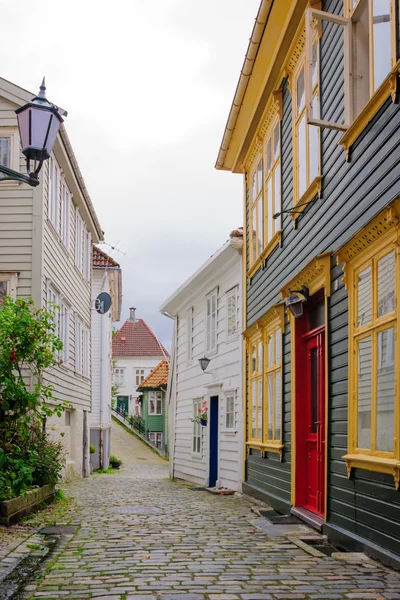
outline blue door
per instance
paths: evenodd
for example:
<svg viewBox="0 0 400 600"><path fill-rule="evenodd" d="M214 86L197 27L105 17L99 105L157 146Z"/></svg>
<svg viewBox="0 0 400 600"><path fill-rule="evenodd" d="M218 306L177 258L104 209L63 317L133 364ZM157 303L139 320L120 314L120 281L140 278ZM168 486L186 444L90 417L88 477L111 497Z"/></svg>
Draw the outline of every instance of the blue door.
<svg viewBox="0 0 400 600"><path fill-rule="evenodd" d="M218 476L218 434L219 430L218 415L219 412L218 407L219 399L217 395L210 398L210 413L209 417L210 435L209 465L209 487L215 487Z"/></svg>

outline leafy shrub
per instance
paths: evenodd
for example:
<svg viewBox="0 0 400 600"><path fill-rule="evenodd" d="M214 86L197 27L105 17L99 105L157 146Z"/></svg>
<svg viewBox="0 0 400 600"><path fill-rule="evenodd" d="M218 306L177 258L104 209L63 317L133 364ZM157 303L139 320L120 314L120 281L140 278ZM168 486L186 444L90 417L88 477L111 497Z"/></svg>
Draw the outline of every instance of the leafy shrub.
<svg viewBox="0 0 400 600"><path fill-rule="evenodd" d="M129 415L128 420L129 424L134 428L138 429L140 431L144 430L144 426L145 422L143 418L139 415Z"/></svg>
<svg viewBox="0 0 400 600"><path fill-rule="evenodd" d="M110 455L110 459L109 460L110 464L112 467L117 469L123 464L122 461L115 456L114 455Z"/></svg>
<svg viewBox="0 0 400 600"><path fill-rule="evenodd" d="M96 446L94 444L90 444L90 454L94 454L96 451Z"/></svg>

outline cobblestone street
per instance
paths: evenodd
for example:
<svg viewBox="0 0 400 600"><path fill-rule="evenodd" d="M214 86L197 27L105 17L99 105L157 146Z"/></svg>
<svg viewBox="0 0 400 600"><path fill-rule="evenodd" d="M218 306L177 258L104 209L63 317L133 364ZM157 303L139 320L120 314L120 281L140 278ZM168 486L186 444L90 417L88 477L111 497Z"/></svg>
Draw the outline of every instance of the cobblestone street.
<svg viewBox="0 0 400 600"><path fill-rule="evenodd" d="M215 496L203 491L193 491L187 484L168 481L168 464L114 423L112 452L124 458L124 468L115 475L100 475L65 486L67 493L73 495L79 507L80 516L76 524L80 526L72 540L55 561L36 591L31 591L34 597L48 600L62 598L74 599L101 598L105 600L162 600L226 600L377 599L393 600L400 599L400 575L371 561L353 564L328 557L314 557L284 537L270 537L256 525L260 518L251 511L252 503L248 498L229 496Z"/></svg>

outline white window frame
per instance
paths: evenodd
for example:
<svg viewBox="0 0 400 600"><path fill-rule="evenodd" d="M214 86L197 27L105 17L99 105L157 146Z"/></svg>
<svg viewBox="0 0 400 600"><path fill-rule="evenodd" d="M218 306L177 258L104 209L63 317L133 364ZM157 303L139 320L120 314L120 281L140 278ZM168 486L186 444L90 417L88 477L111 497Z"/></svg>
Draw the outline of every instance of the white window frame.
<svg viewBox="0 0 400 600"><path fill-rule="evenodd" d="M55 306L59 307L60 303L59 293L57 289L49 281L47 287L47 310L54 315L54 334L59 336L59 328L60 312L60 308L56 309Z"/></svg>
<svg viewBox="0 0 400 600"><path fill-rule="evenodd" d="M78 318L76 318L75 325L75 372L79 374L83 374L83 325L82 321Z"/></svg>
<svg viewBox="0 0 400 600"><path fill-rule="evenodd" d="M17 273L7 272L0 272L0 282L6 282L7 286L6 295L10 297L15 300L17 296L17 289L18 277Z"/></svg>
<svg viewBox="0 0 400 600"><path fill-rule="evenodd" d="M230 433L236 433L236 414L237 394L237 390L228 390L224 391L224 402L223 425L223 431ZM228 400L230 400L233 399L233 411L228 411ZM228 415L233 415L233 421L232 426L228 427Z"/></svg>
<svg viewBox="0 0 400 600"><path fill-rule="evenodd" d="M82 333L82 373L84 377L90 377L90 330L83 324Z"/></svg>
<svg viewBox="0 0 400 600"><path fill-rule="evenodd" d="M61 185L61 222L60 227L61 239L63 243L67 250L69 250L70 244L70 222L71 204L71 200L72 196L66 182L64 178Z"/></svg>
<svg viewBox="0 0 400 600"><path fill-rule="evenodd" d="M149 432L149 439L156 447L161 448L163 447L163 436L162 432ZM158 444L158 439L160 440Z"/></svg>
<svg viewBox="0 0 400 600"><path fill-rule="evenodd" d="M226 294L226 339L232 339L237 338L238 334L238 320L237 316L238 306L238 290L236 285L234 289L229 290ZM234 298L234 315L230 314L230 310L229 303L231 298ZM230 332L230 319L234 316L234 330Z"/></svg>
<svg viewBox="0 0 400 600"><path fill-rule="evenodd" d="M57 232L59 231L60 213L61 176L61 170L53 154L50 158L49 168L48 203L48 220L50 221Z"/></svg>
<svg viewBox="0 0 400 600"><path fill-rule="evenodd" d="M190 364L193 358L193 306L187 310L187 332L186 353L187 363Z"/></svg>
<svg viewBox="0 0 400 600"><path fill-rule="evenodd" d="M79 271L83 274L84 248L83 238L84 232L84 223L78 208L76 208L75 231L75 263Z"/></svg>
<svg viewBox="0 0 400 600"><path fill-rule="evenodd" d="M66 302L64 298L61 298L59 305L60 305L59 318L59 337L63 344L63 348L60 353L60 358L64 365L68 365L69 357L69 346L70 324L70 305Z"/></svg>
<svg viewBox="0 0 400 600"><path fill-rule="evenodd" d="M148 416L162 416L163 412L162 411L162 391L149 391L148 394ZM150 413L150 404L151 400L154 404L154 411ZM160 412L157 412L157 411L158 406L160 410Z"/></svg>
<svg viewBox="0 0 400 600"><path fill-rule="evenodd" d="M145 369L140 369L140 368L135 370L135 376L136 386L140 386L143 381L145 378Z"/></svg>
<svg viewBox="0 0 400 600"><path fill-rule="evenodd" d="M215 289L206 296L205 311L205 346L206 352L211 353L216 353L218 344L217 342L218 326L218 291L219 290ZM215 329L213 330L212 326L212 322L213 314L215 317ZM215 299L215 312L212 311L212 303L214 297ZM209 306L211 306L210 313L209 312Z"/></svg>
<svg viewBox="0 0 400 600"><path fill-rule="evenodd" d="M191 445L191 452L192 456L197 457L202 457L202 451L203 447L202 440L202 425L199 423L193 422ZM201 399L193 399L193 419L198 415L198 408L201 408L204 401L202 397Z"/></svg>
<svg viewBox="0 0 400 600"><path fill-rule="evenodd" d="M17 127L0 127L0 137L11 138L10 142L10 164L9 168L14 170L19 171L20 150L20 144L19 131ZM19 185L19 183L11 181L5 181L0 183L3 185Z"/></svg>
<svg viewBox="0 0 400 600"><path fill-rule="evenodd" d="M91 277L91 265L92 251L91 236L90 231L89 233L85 227L84 230L84 276L87 281L90 281Z"/></svg>
<svg viewBox="0 0 400 600"><path fill-rule="evenodd" d="M125 369L124 367L116 367L114 370L114 383L115 383L119 385L124 385Z"/></svg>

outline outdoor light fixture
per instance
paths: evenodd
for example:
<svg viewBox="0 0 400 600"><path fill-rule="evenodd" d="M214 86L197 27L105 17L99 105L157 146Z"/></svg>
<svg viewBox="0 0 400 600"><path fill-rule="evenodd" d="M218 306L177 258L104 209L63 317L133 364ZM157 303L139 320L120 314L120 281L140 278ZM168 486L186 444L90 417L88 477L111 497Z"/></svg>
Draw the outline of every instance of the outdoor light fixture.
<svg viewBox="0 0 400 600"><path fill-rule="evenodd" d="M303 303L309 299L309 292L307 287L303 285L300 290L289 290L290 296L286 298L285 303L286 307L295 318L300 318L303 314ZM301 294L302 298L297 295L297 294Z"/></svg>
<svg viewBox="0 0 400 600"><path fill-rule="evenodd" d="M34 187L39 184L38 175L43 165L43 162L50 157L57 135L60 125L63 121L59 111L58 107L48 102L45 93L45 79L43 78L39 94L27 104L21 107L16 110L21 141L22 151L26 158L27 171L27 175L22 174L7 167L0 165L0 181L17 181L28 184ZM31 169L31 162L33 165Z"/></svg>
<svg viewBox="0 0 400 600"><path fill-rule="evenodd" d="M205 371L208 366L211 360L204 356L204 357L199 359L200 366L203 372Z"/></svg>

